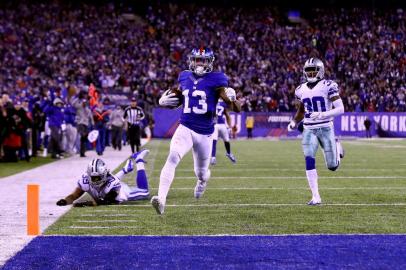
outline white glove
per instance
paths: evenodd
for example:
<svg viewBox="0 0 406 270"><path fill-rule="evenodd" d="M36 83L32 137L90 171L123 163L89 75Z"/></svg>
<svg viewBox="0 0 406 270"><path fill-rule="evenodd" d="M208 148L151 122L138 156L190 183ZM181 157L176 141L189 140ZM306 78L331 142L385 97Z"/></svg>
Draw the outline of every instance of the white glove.
<svg viewBox="0 0 406 270"><path fill-rule="evenodd" d="M66 124L62 123L64 124L61 124L61 130L64 131L66 130Z"/></svg>
<svg viewBox="0 0 406 270"><path fill-rule="evenodd" d="M295 120L291 120L290 123L289 123L287 128L289 132L290 132L296 129L297 122L296 124Z"/></svg>
<svg viewBox="0 0 406 270"><path fill-rule="evenodd" d="M179 105L180 100L179 99L176 95L175 93L170 93L170 89L169 89L164 92L159 100L159 105L166 107L166 106L171 107L173 107Z"/></svg>
<svg viewBox="0 0 406 270"><path fill-rule="evenodd" d="M310 114L310 118L313 120L321 120L326 118L326 117L323 112L314 112Z"/></svg>
<svg viewBox="0 0 406 270"><path fill-rule="evenodd" d="M131 159L127 160L127 161L125 165L122 169L122 170L124 173L125 174L129 173L133 171L134 167L132 159Z"/></svg>
<svg viewBox="0 0 406 270"><path fill-rule="evenodd" d="M234 89L229 87L226 87L225 90L225 92L230 101L236 101L236 93Z"/></svg>

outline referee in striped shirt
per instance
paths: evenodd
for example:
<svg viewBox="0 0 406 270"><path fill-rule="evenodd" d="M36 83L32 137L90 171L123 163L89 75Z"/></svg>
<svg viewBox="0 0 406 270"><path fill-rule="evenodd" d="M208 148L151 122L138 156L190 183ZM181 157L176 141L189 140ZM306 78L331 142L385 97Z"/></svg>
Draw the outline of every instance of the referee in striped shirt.
<svg viewBox="0 0 406 270"><path fill-rule="evenodd" d="M137 101L135 97L134 96L131 100L130 106L127 107L124 111L124 118L127 122L127 138L129 139L131 147L132 153L138 152L140 151L141 141L141 121L145 118L145 114L143 110L138 106L137 105ZM134 149L134 146L136 146L136 149Z"/></svg>

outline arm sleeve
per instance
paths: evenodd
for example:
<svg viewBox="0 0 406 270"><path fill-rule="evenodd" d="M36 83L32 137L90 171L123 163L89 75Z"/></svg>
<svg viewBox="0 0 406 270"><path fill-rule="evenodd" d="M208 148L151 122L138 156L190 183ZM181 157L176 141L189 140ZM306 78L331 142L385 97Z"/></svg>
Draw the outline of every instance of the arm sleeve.
<svg viewBox="0 0 406 270"><path fill-rule="evenodd" d="M341 98L336 100L333 103L334 108L331 110L325 112L324 115L326 117L332 117L340 115L344 113L344 106L342 101Z"/></svg>

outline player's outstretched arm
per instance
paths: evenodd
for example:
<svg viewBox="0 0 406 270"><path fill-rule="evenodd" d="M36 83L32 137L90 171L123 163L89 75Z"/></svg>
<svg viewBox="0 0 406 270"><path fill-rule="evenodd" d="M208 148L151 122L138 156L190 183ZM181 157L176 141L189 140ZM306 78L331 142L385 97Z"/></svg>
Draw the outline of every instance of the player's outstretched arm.
<svg viewBox="0 0 406 270"><path fill-rule="evenodd" d="M240 102L236 99L236 93L234 89L229 87L220 87L219 89L218 87L219 94L220 96L223 100L229 107L232 111L236 112L240 112L241 110L241 106Z"/></svg>
<svg viewBox="0 0 406 270"><path fill-rule="evenodd" d="M83 195L84 191L77 187L72 193L63 199L58 200L56 204L59 206L63 206L72 204L73 202L81 196Z"/></svg>
<svg viewBox="0 0 406 270"><path fill-rule="evenodd" d="M304 105L301 101L298 106L298 109L294 117L291 121L288 126L288 131L292 131L296 128L298 123L303 120L305 113Z"/></svg>

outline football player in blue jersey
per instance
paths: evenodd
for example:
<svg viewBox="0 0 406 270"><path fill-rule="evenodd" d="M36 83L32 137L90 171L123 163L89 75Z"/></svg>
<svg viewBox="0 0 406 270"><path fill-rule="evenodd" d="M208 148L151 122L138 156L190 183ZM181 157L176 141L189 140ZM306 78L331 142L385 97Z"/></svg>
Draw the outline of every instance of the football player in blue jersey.
<svg viewBox="0 0 406 270"><path fill-rule="evenodd" d="M226 156L232 161L230 162L236 163L236 159L232 153L231 154L230 135L229 129L231 126L231 120L230 116L228 112L227 105L220 98L216 108L217 117L216 120L215 129L213 135L213 143L212 150L211 165L216 165L216 151L217 141L219 137L223 139L226 150Z"/></svg>
<svg viewBox="0 0 406 270"><path fill-rule="evenodd" d="M160 175L160 180L158 194L151 199L151 203L159 215L163 214L165 207L167 195L175 175L175 169L183 157L192 149L194 162L194 171L197 178L197 182L194 191L194 197L198 199L203 195L210 177L210 172L209 168L212 144L212 135L214 131L214 118L216 114L216 106L219 98L222 98L229 108L234 111L239 112L241 109L240 103L236 100L236 91L228 86L228 77L222 72L217 72L213 71L213 65L215 58L212 50L205 48L201 48L192 50L188 57L189 70L182 71L179 75L177 91L181 92L181 98L169 90L163 94L159 101L160 106L169 107L177 106L180 101L183 106L183 110L180 119L180 124L173 136L170 145L170 149L168 157Z"/></svg>
<svg viewBox="0 0 406 270"><path fill-rule="evenodd" d="M89 163L85 174L78 180L76 189L71 194L64 198L59 200L56 204L59 206L63 206L71 204L76 207L116 204L126 201L132 201L149 199L149 192L147 176L146 176L144 163L149 151L146 149L132 155L123 168L117 174L111 174L103 160L96 158ZM134 167L134 161L137 169L136 184L136 188L131 188L126 184L120 181L124 175L133 171ZM73 202L82 196L86 192L94 199L90 201Z"/></svg>
<svg viewBox="0 0 406 270"><path fill-rule="evenodd" d="M344 158L344 152L339 141L335 138L333 122L334 117L344 113L344 108L343 103L339 95L338 86L334 81L324 79L324 65L322 61L316 58L311 58L306 61L303 69L303 73L307 81L295 89L295 94L300 106L294 118L288 126L288 131L295 129L303 119L303 134L302 145L305 159L307 180L312 193L312 198L307 205L317 205L321 203L321 199L318 188L318 176L315 164L315 158L319 143L322 148L327 168L333 171L337 170L340 164L340 158Z"/></svg>

